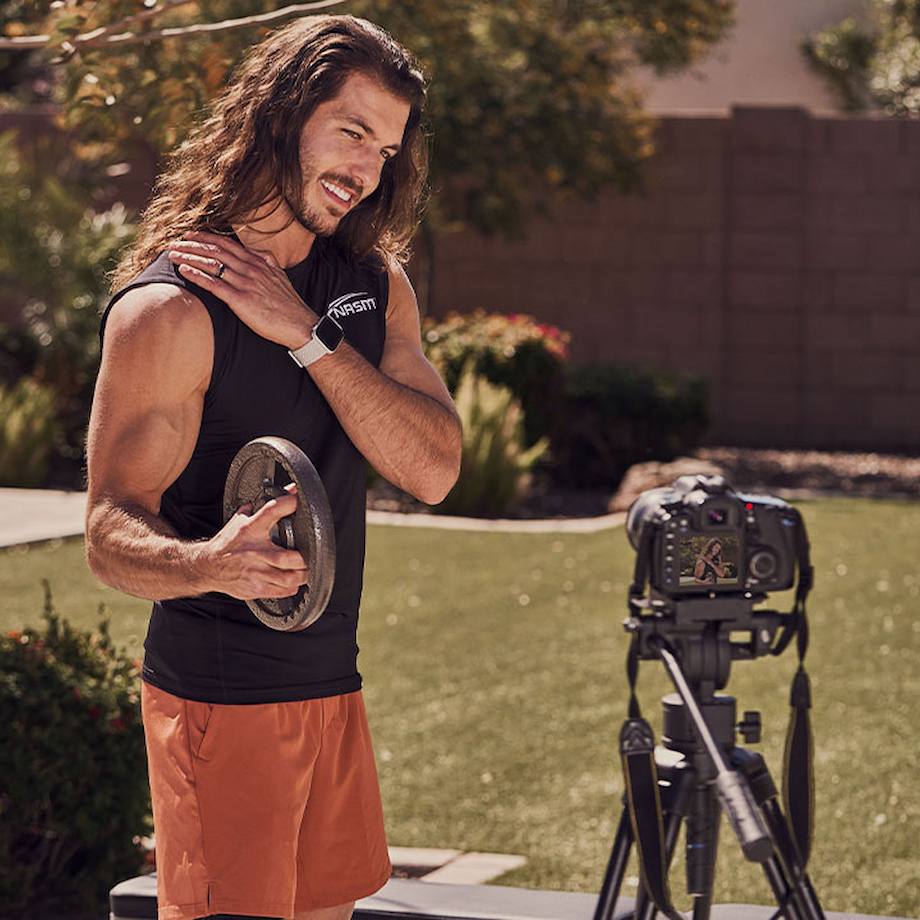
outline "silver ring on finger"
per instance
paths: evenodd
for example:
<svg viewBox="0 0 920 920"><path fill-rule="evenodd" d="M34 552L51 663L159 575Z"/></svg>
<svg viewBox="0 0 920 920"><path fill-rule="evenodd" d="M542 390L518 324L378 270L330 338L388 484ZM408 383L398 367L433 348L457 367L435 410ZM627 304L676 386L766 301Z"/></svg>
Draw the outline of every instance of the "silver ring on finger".
<svg viewBox="0 0 920 920"><path fill-rule="evenodd" d="M225 263L218 262L219 267L215 278L221 279L227 267Z"/></svg>

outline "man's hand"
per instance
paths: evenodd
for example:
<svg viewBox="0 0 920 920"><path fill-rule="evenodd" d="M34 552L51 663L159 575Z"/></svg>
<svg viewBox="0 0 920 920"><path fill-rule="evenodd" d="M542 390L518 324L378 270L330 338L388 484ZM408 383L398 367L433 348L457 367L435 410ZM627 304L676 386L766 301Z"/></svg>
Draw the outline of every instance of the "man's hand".
<svg viewBox="0 0 920 920"><path fill-rule="evenodd" d="M300 586L308 583L309 575L304 559L298 551L285 549L274 544L271 539L273 528L283 518L294 513L297 507L297 495L290 494L268 501L256 514L251 514L251 504L243 505L217 534L203 545L201 562L213 589L242 600L288 597L296 594Z"/></svg>
<svg viewBox="0 0 920 920"><path fill-rule="evenodd" d="M167 255L183 276L223 300L246 325L261 337L292 350L300 347L307 342L318 317L297 294L284 271L271 253L260 253L248 249L232 238L203 231L191 231L168 248Z"/></svg>

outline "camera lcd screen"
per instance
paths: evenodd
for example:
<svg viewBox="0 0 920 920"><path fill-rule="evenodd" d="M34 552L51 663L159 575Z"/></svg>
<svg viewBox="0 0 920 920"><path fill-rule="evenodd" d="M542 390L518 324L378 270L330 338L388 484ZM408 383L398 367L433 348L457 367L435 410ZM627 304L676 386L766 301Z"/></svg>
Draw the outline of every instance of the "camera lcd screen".
<svg viewBox="0 0 920 920"><path fill-rule="evenodd" d="M680 538L680 571L679 583L681 587L735 585L739 583L740 548L737 534L731 533L714 535L710 533L703 535L688 535Z"/></svg>

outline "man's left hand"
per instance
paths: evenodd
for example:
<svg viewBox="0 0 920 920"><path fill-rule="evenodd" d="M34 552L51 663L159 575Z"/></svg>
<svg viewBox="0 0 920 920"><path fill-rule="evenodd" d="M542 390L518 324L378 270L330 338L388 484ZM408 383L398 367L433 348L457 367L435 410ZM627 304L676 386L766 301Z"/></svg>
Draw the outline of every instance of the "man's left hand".
<svg viewBox="0 0 920 920"><path fill-rule="evenodd" d="M246 325L261 337L290 349L300 348L310 337L310 332L319 318L296 293L283 269L272 254L252 251L230 237L203 231L190 231L168 248L167 255L183 276L223 300Z"/></svg>

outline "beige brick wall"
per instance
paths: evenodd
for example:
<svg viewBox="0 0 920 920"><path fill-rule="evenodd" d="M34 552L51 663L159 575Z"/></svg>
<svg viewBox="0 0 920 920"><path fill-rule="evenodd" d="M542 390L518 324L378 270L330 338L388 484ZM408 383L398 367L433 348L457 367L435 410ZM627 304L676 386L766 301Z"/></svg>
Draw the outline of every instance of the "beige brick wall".
<svg viewBox="0 0 920 920"><path fill-rule="evenodd" d="M710 381L713 397L712 443L920 451L920 212L920 122L812 116L801 109L736 109L730 117L668 118L660 124L658 152L648 171L644 195L632 197L612 195L559 207L554 220L534 224L527 241L510 243L465 233L444 237L438 243L432 313L439 316L453 309L530 313L572 331L574 361L613 360L701 373Z"/></svg>

